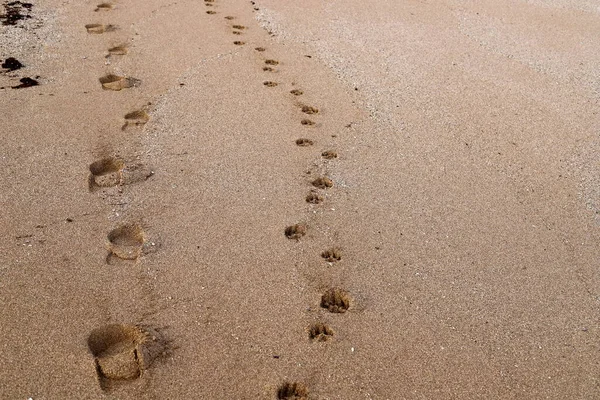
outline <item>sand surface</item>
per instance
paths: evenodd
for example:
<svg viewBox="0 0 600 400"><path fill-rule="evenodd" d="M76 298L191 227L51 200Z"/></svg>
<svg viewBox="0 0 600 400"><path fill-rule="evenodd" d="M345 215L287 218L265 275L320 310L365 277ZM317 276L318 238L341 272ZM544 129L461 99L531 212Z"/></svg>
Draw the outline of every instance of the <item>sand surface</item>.
<svg viewBox="0 0 600 400"><path fill-rule="evenodd" d="M92 1L34 0L0 5L0 22L16 12L25 18L0 27L0 61L15 57L24 67L0 72L0 205L0 399L600 399L600 5L594 0L372 1L311 0L117 1L100 6ZM26 77L40 85L13 90Z"/></svg>

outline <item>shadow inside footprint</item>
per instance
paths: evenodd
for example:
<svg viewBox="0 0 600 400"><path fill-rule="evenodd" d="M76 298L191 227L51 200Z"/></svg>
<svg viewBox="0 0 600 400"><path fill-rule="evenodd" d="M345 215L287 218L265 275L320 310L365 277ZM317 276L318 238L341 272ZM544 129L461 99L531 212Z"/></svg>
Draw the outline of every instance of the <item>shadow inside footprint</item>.
<svg viewBox="0 0 600 400"><path fill-rule="evenodd" d="M123 89L129 88L136 87L140 86L141 80L131 77L126 77L110 74L100 77L99 80L103 89L106 90L119 91Z"/></svg>

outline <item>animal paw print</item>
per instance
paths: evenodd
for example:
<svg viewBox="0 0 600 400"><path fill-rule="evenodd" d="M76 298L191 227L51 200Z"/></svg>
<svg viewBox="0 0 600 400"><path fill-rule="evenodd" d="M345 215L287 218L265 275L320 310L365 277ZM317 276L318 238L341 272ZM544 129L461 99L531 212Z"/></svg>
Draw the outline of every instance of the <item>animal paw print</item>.
<svg viewBox="0 0 600 400"><path fill-rule="evenodd" d="M306 138L300 138L295 141L296 145L303 147L311 146L315 143L311 140Z"/></svg>
<svg viewBox="0 0 600 400"><path fill-rule="evenodd" d="M308 400L309 393L307 387L303 383L299 382L285 382L277 389L277 400Z"/></svg>
<svg viewBox="0 0 600 400"><path fill-rule="evenodd" d="M316 187L321 189L325 189L333 187L333 182L330 178L326 177L320 177L312 181L312 185Z"/></svg>
<svg viewBox="0 0 600 400"><path fill-rule="evenodd" d="M326 151L325 151L321 154L323 158L328 159L334 159L338 157L337 152L330 150Z"/></svg>
<svg viewBox="0 0 600 400"><path fill-rule="evenodd" d="M334 247L324 251L321 253L321 257L328 262L336 262L341 260L342 256L342 254L341 249L337 248L338 247Z"/></svg>
<svg viewBox="0 0 600 400"><path fill-rule="evenodd" d="M326 323L318 322L310 326L309 331L309 338L314 341L318 341L322 342L330 340L334 336L334 332Z"/></svg>
<svg viewBox="0 0 600 400"><path fill-rule="evenodd" d="M302 237L306 235L307 231L307 226L304 224L297 224L286 227L286 228L284 232L286 237L289 239L293 239L298 240Z"/></svg>
<svg viewBox="0 0 600 400"><path fill-rule="evenodd" d="M320 306L325 309L332 313L344 313L350 308L352 299L347 291L337 288L331 288L324 293L321 298Z"/></svg>
<svg viewBox="0 0 600 400"><path fill-rule="evenodd" d="M314 204L319 204L323 202L324 200L324 198L320 195L317 193L313 191L311 191L306 197L305 199L307 203Z"/></svg>

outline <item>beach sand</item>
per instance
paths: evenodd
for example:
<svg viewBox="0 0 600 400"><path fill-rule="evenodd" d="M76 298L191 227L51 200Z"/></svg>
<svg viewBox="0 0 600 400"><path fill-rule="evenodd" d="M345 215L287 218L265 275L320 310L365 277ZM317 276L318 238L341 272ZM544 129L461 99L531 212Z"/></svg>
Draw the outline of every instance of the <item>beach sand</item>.
<svg viewBox="0 0 600 400"><path fill-rule="evenodd" d="M0 190L0 399L600 399L600 268L600 114L600 8L593 0L373 1L216 0L83 2L34 0L0 5L1 107Z"/></svg>

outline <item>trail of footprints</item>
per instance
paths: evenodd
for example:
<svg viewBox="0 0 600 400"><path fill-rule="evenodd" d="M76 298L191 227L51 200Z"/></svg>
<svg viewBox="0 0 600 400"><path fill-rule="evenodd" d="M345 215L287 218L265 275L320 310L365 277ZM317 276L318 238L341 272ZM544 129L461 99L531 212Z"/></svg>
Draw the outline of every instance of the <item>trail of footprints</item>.
<svg viewBox="0 0 600 400"><path fill-rule="evenodd" d="M141 378L154 361L166 353L169 348L169 343L157 329L137 324L111 324L95 328L88 336L88 348L93 358L98 381L102 390L111 391L131 381ZM89 166L88 187L90 192L114 189L121 193L123 186L144 181L152 177L153 171L135 159L130 160L117 155L103 157L92 162ZM126 221L119 224L107 233L106 240L107 257L105 263L110 264L116 261L135 263L146 251L151 244L141 224L137 222ZM128 76L122 76L109 72L98 79L101 89L115 92L140 86L141 80ZM124 113L122 131L130 130L142 127L150 120L147 107ZM91 23L84 26L88 34L99 35L119 30L117 26L110 24ZM107 58L124 56L128 54L128 47L124 44L112 45L107 48ZM106 2L97 5L93 11L97 13L109 13L115 10L115 4Z"/></svg>
<svg viewBox="0 0 600 400"><path fill-rule="evenodd" d="M168 341L154 328L135 324L111 324L94 329L88 336L88 346L93 359L100 387L108 392L122 383L140 378L155 360L168 350ZM89 164L89 190L93 192L143 181L151 177L153 172L142 165L131 163L119 157L104 157ZM137 222L124 222L111 230L107 235L107 263L114 259L136 262L144 253L148 240L142 225ZM322 293L319 302L320 309L333 314L343 314L352 309L353 299L350 293L340 287L331 287ZM325 193L336 184L329 176L319 176L311 181L308 193L304 200L311 205L319 205L327 199ZM118 91L138 87L141 83L140 79L108 73L99 79L103 90ZM309 391L305 383L285 381L277 389L275 395L277 399L309 399ZM314 342L326 342L335 338L335 330L320 319L307 327L307 339ZM143 127L150 119L146 107L124 113L122 131ZM299 123L305 127L319 128L318 124L312 118L320 116L320 110L313 105L300 104L299 109ZM287 239L299 242L309 232L309 226L303 222L285 227L284 234ZM241 38L233 41L234 46L242 46L247 43L241 39L248 27L234 22L235 17L227 14L224 18L230 26L232 34ZM109 24L92 23L84 26L88 34L99 35L115 31L119 27ZM336 246L323 251L320 255L324 262L333 264L342 261L342 250ZM115 57L128 55L127 45L114 45L109 47L107 57ZM276 72L281 66L278 60L265 57L262 68L263 72ZM207 15L218 15L218 4L216 0L204 0ZM106 13L115 10L113 3L100 3L94 9L94 13ZM295 146L309 148L315 145L314 140L304 137L296 139ZM335 150L321 151L321 157L325 160L334 160L339 156ZM264 87L271 88L278 86L280 82L269 79L263 82ZM297 88L288 92L295 97L303 96L303 90ZM259 55L267 51L266 47L259 46L254 49Z"/></svg>

